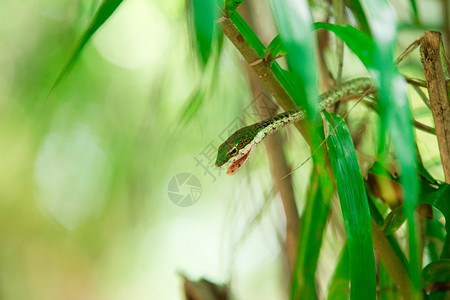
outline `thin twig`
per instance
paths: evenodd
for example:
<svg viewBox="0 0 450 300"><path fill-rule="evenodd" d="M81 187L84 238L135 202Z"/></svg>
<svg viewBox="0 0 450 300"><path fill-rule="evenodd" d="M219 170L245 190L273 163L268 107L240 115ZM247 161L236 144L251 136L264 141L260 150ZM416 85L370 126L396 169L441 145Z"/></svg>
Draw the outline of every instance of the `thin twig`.
<svg viewBox="0 0 450 300"><path fill-rule="evenodd" d="M421 38L417 39L408 46L398 57L394 62L395 66L399 65L404 59L420 45L420 39Z"/></svg>
<svg viewBox="0 0 450 300"><path fill-rule="evenodd" d="M413 88L422 100L426 106L430 109L431 109L430 101L429 100L425 93L422 91L421 87L420 87L416 85L412 85Z"/></svg>

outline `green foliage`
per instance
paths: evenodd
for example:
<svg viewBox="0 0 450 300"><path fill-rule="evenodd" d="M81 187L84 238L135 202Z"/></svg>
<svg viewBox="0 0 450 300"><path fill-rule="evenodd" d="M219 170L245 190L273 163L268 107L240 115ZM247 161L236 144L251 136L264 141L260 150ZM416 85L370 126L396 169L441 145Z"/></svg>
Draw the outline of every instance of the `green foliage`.
<svg viewBox="0 0 450 300"><path fill-rule="evenodd" d="M192 19L190 28L192 33L191 35L195 38L196 51L199 55L200 61L204 67L207 64L208 60L211 55L214 35L215 22L217 14L216 1L212 0L188 0L188 14Z"/></svg>
<svg viewBox="0 0 450 300"><path fill-rule="evenodd" d="M374 55L375 48L375 44L373 40L368 35L353 27L348 25L336 25L328 23L322 23L318 22L313 24L313 29L325 29L330 31L334 33L342 40L343 40L353 53L358 56L362 63L369 69L374 69L376 66L376 59Z"/></svg>
<svg viewBox="0 0 450 300"><path fill-rule="evenodd" d="M336 185L340 200L343 215L347 231L349 254L350 258L350 268L351 288L350 295L352 299L376 299L376 285L375 264L372 240L371 220L365 188L352 140L348 129L344 121L337 116L326 113L325 115L330 125L328 126L330 133L327 141L330 159L336 181Z"/></svg>
<svg viewBox="0 0 450 300"><path fill-rule="evenodd" d="M333 300L344 300L348 299L349 295L350 279L350 261L348 244L345 243L338 258L338 262L336 266L328 288L328 293L326 299Z"/></svg>
<svg viewBox="0 0 450 300"><path fill-rule="evenodd" d="M290 70L297 79L293 82L302 86L304 90L300 99L293 97L294 101L304 107L312 120L316 118L317 80L315 61L315 56L313 50L313 40L310 33L311 23L311 19L307 9L307 4L305 0L275 0L270 2L273 8L275 20L278 26L280 32L280 36L287 53L287 59Z"/></svg>
<svg viewBox="0 0 450 300"><path fill-rule="evenodd" d="M161 178L171 175L163 172L186 161L186 154L192 156L212 139L206 138L204 128L191 130L191 121L202 115L201 106L207 106L210 110L207 119L223 131L222 112L243 98L236 85L228 83L231 68L235 75L238 64L230 63L231 50L221 57L222 42L217 24L221 18L228 18L296 104L307 109L311 128L313 156L312 171L303 182L294 175L296 200L302 205L297 260L292 275L290 299L315 299L326 293L327 299L397 299L402 292L388 268L375 260L371 221L382 228L387 246L400 262L398 268L409 271L404 281L411 282L416 299L428 292L431 299L444 299L443 293L436 291L450 281L450 185L442 182L436 174L438 149L427 155L426 163L416 158L420 143L417 143L410 110L414 100L407 94L407 86L403 76L411 70L407 68L400 71L393 65L395 47L397 46L396 23L391 5L383 0L344 0L349 24L354 19L353 26L311 21L311 11L316 3L304 0L270 0L272 16L279 32L266 47L236 9L245 2L241 0L190 0L185 2L188 19L189 39L200 62L202 75L197 85L189 83L190 94L181 105L163 93L174 92L175 82L165 91L163 79L152 83L159 91L151 95L151 102L136 103L133 94L128 92L136 88L134 85L117 99L111 96L116 90L106 91L82 103L70 100L91 84L89 79L85 79L85 74L78 74L79 81L53 106L41 102L47 113L41 117L28 118L28 101L36 95L47 93L34 89L29 92L27 83L32 82L42 68L37 57L32 58L36 66L15 58L14 63L5 65L12 70L8 76L0 74L0 87L5 87L5 95L14 85L23 85L22 91L15 90L10 93L22 101L0 100L5 107L0 124L9 131L0 135L10 149L1 150L4 157L10 156L21 164L18 180L10 184L4 174L0 199L15 199L15 186L23 187L18 182L28 180L31 182L24 190L33 190L33 179L27 178L39 165L36 158L54 140L64 145L47 155L48 160L65 162L75 159L87 158L84 164L73 163L67 173L83 170L82 166L95 166L91 157L105 159L102 180L106 182L102 191L117 202L111 201L107 209L119 214L134 205L139 209L146 206L134 200L160 199L146 190L160 190ZM376 105L377 122L366 116L360 105L352 113L353 107L340 115L325 113L325 124L330 134L326 143L329 153L322 144L323 127L317 111L318 79L334 79L325 58L320 70L315 56L317 28L332 32L362 62L371 76L378 93L366 101ZM80 257L88 256L94 262L105 249L122 243L108 240L125 221L101 215L73 235L61 233L59 226L42 235L47 239L52 234L65 241L79 234L81 242L75 247L88 249ZM90 38L112 17L123 0L104 0L74 47L64 67L56 72L48 72L42 77L55 78L51 92L77 61ZM22 226L31 236L38 219L45 215L34 209L35 203L25 203L29 210L24 215L27 222L12 230L6 224L17 207L2 203L6 228L2 241L6 246L0 257L8 270L13 269L5 258L21 246L19 239L28 240L26 235L14 238ZM401 185L400 207L392 207L366 185L362 174L367 175L366 171ZM321 263L335 258L324 250L331 244L333 254L342 248L326 292L319 294ZM100 61L97 53L88 58L90 70L86 78L99 77L99 85L109 80L95 62ZM234 199L228 195L248 184L268 190L261 179L260 187L254 181L236 180L234 184L239 185L226 188L226 200ZM412 11L412 22L403 26L414 30L420 22L417 1L410 0L407 9ZM432 206L434 220L426 220L415 215L419 203ZM40 244L26 249L26 259L39 261ZM99 156L83 156L84 150L76 142L90 140L87 146ZM174 123L182 125L180 130L187 130L175 138L169 133ZM336 190L343 215L338 214L331 200ZM76 126L89 128L72 137L69 129ZM167 76L163 66L154 67L155 77ZM333 55L329 44L318 50L323 56ZM386 170L392 167L399 170L399 177L393 176ZM346 233L329 233L326 228L336 227ZM191 149L180 144L182 137L193 145ZM64 157L63 154L74 148L77 155ZM432 123L431 114L427 108L423 115ZM181 72L177 65L172 77L177 78ZM219 15L218 3L221 1L224 15ZM8 174L8 163L2 162L2 169ZM114 110L109 98L120 103ZM190 78L195 64L186 68ZM281 57L286 57L287 64L276 62ZM40 44L35 48L44 53L46 48ZM24 192L24 199L32 198L32 193ZM22 130L21 142L14 138ZM131 186L124 188L119 184L126 181ZM420 218L422 226L416 226L415 218ZM344 78L351 67L344 66ZM38 276L19 282L33 282ZM167 159L157 163L158 157L167 156ZM151 205L160 205L160 201L149 201ZM346 224L344 231L336 219ZM181 151L177 158L170 151ZM232 184L223 180L216 185ZM11 84L3 78L15 78ZM96 169L85 176L95 176ZM122 99L133 99L124 105ZM219 194L220 188L209 188ZM114 145L114 150L101 148ZM84 189L74 185L74 191ZM200 137L192 132L202 131ZM422 262L430 262L422 269ZM369 123L373 128L362 128ZM42 14L52 14L42 9ZM406 221L406 233L402 229Z"/></svg>
<svg viewBox="0 0 450 300"><path fill-rule="evenodd" d="M306 205L302 216L299 246L297 252L297 259L295 267L295 272L293 278L291 292L291 299L297 299L301 298L312 299L317 298L315 287L315 276L319 254L321 248L324 231L327 222L327 218L329 211L329 201L333 192L331 178L317 168L311 174L311 178Z"/></svg>
<svg viewBox="0 0 450 300"><path fill-rule="evenodd" d="M439 210L444 215L445 219L445 227L447 232L445 241L444 246L442 252L441 258L450 258L450 237L448 233L450 232L450 185L445 183L438 188L434 191L425 194L420 197L420 202L428 204L433 206Z"/></svg>
<svg viewBox="0 0 450 300"><path fill-rule="evenodd" d="M109 19L119 6L123 0L104 0L100 7L98 9L94 17L78 42L66 64L59 74L56 80L53 85L52 90L57 86L64 76L73 65L80 54L82 50L90 39L99 28Z"/></svg>

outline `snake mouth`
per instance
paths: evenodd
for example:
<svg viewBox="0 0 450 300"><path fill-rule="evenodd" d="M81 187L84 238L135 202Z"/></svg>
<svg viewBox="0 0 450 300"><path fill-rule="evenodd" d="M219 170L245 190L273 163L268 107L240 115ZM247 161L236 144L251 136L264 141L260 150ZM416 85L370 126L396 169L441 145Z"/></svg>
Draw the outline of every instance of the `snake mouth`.
<svg viewBox="0 0 450 300"><path fill-rule="evenodd" d="M231 163L231 164L227 170L226 173L228 175L234 175L243 165L247 160L250 154L252 149L250 148L243 156Z"/></svg>

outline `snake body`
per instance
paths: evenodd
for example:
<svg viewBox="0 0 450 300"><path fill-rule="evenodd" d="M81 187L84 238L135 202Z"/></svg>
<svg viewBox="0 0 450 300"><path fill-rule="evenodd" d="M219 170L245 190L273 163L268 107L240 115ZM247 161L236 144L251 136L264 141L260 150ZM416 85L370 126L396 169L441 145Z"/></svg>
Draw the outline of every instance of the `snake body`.
<svg viewBox="0 0 450 300"><path fill-rule="evenodd" d="M233 133L219 148L216 163L216 167L222 167L226 165L231 164L226 173L229 175L235 174L247 160L250 154L265 137L278 130L290 124L304 119L306 115L306 111L301 107L287 111L257 123L242 128ZM341 84L340 88L330 90L320 95L319 98L318 109L321 111L334 104L341 99L349 95L359 93L371 87L373 83L370 78L355 78Z"/></svg>

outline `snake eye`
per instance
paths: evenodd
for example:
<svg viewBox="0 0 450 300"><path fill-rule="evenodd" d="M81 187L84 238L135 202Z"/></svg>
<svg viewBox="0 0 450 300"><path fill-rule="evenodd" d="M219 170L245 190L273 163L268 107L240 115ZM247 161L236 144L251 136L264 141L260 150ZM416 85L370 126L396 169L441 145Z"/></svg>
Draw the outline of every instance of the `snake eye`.
<svg viewBox="0 0 450 300"><path fill-rule="evenodd" d="M235 155L237 152L237 150L235 146L229 153L231 155Z"/></svg>

